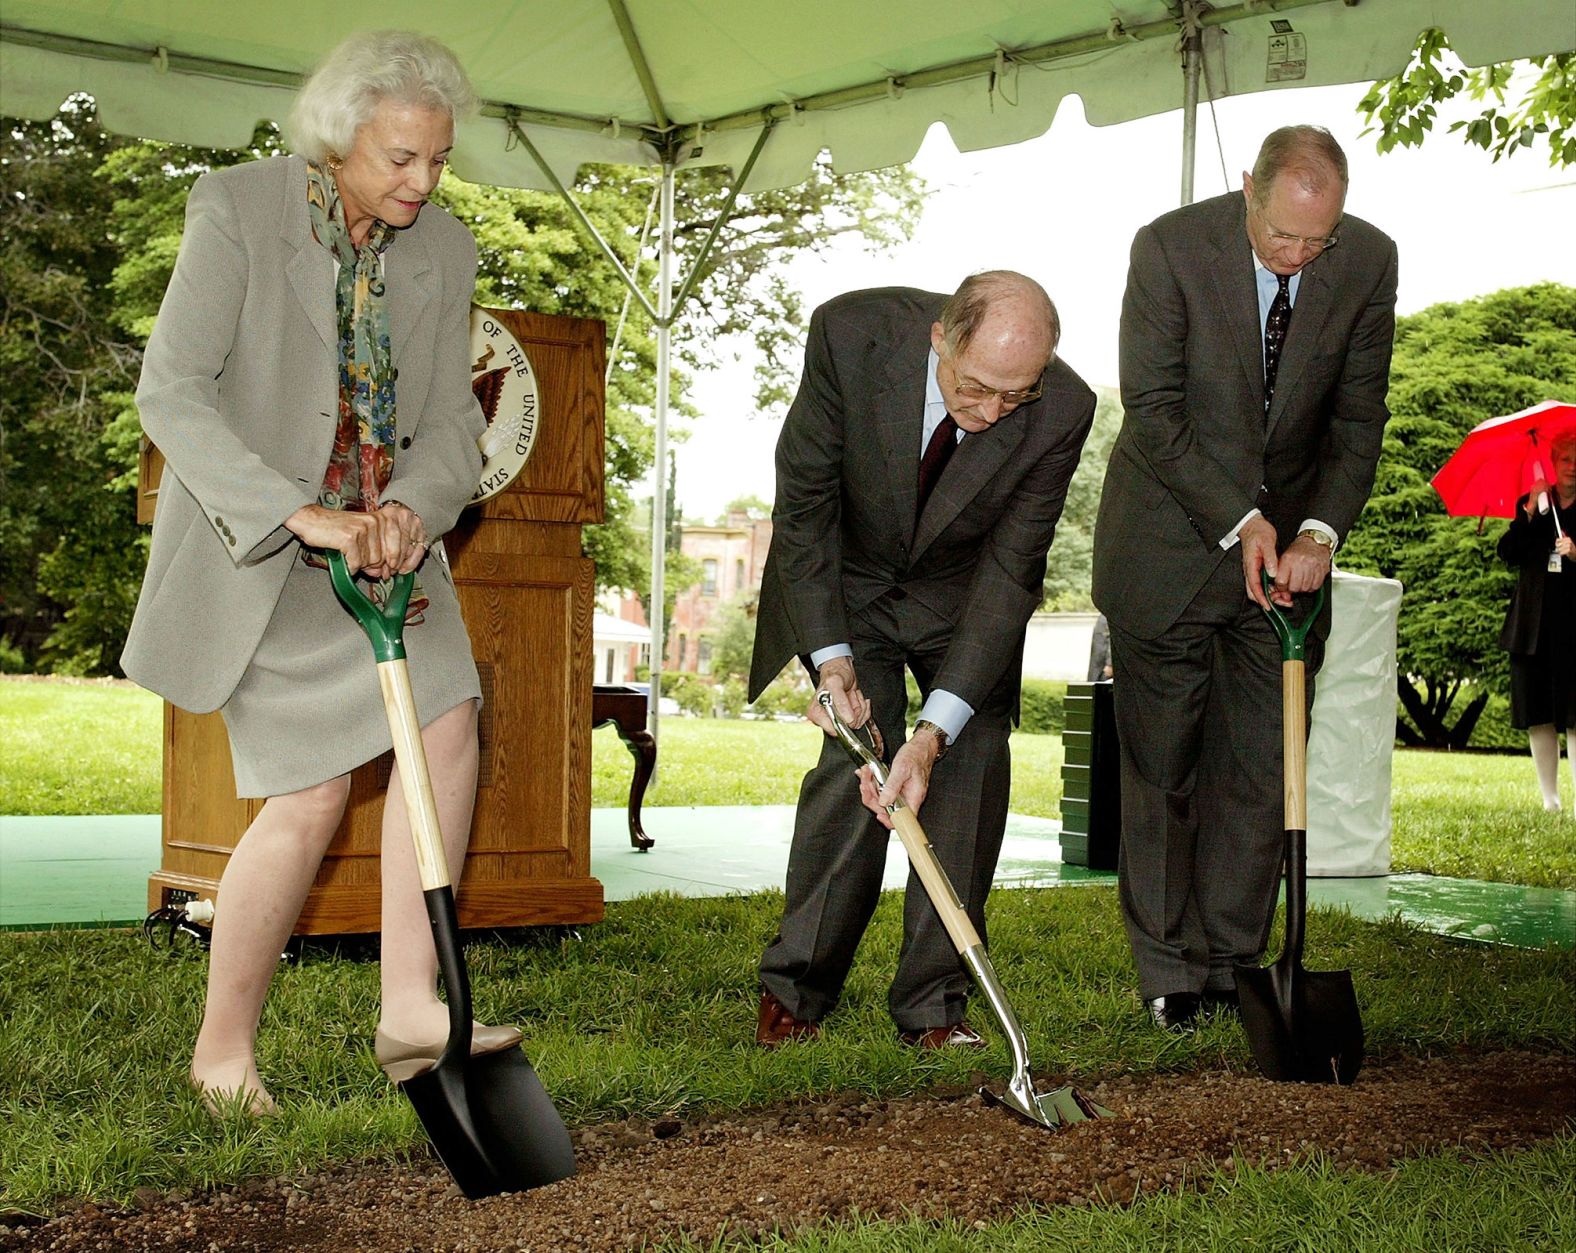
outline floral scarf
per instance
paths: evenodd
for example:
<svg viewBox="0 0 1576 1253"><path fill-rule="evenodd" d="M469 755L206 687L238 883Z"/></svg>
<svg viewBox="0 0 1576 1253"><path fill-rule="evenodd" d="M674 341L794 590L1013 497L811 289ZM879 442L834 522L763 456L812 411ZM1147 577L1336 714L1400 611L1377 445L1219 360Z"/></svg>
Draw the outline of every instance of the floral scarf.
<svg viewBox="0 0 1576 1253"><path fill-rule="evenodd" d="M335 436L318 501L324 508L374 513L391 476L396 448L395 385L388 314L380 257L398 233L381 221L375 221L365 243L357 249L349 234L336 184L331 174L315 163L307 162L308 213L313 237L337 259L336 304L339 369L338 416ZM407 625L420 624L427 601L417 581L406 617ZM389 579L371 587L374 603L384 604L393 582ZM327 561L315 551L303 548L303 561L324 569Z"/></svg>

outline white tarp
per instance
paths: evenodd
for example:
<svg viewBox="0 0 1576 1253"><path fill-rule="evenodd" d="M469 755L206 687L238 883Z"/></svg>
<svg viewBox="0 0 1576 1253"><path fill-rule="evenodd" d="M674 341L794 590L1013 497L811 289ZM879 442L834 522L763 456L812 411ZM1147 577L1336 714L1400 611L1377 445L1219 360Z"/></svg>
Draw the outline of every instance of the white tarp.
<svg viewBox="0 0 1576 1253"><path fill-rule="evenodd" d="M1309 875L1329 877L1385 875L1390 871L1391 773L1397 702L1396 634L1403 587L1397 580L1372 578L1336 571L1331 580L1332 625L1323 663L1317 676L1308 751L1307 850Z"/></svg>

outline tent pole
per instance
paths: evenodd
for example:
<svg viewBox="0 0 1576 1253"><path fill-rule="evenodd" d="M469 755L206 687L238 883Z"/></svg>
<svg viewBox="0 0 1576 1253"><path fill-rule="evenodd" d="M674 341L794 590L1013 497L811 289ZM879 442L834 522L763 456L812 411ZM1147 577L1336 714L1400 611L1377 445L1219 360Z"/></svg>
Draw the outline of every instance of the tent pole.
<svg viewBox="0 0 1576 1253"><path fill-rule="evenodd" d="M652 512L651 620L652 648L648 702L648 728L654 739L658 737L662 670L665 653L664 610L665 599L664 576L667 529L667 426L670 392L675 214L674 209L675 165L666 159L662 166L659 217L659 242L655 436L654 464L655 476Z"/></svg>
<svg viewBox="0 0 1576 1253"><path fill-rule="evenodd" d="M1180 199L1180 205L1192 204L1194 197L1194 178L1200 72L1202 61L1202 29L1198 20L1198 4L1190 2L1184 5L1182 21L1184 29L1183 54L1184 91L1182 161Z"/></svg>

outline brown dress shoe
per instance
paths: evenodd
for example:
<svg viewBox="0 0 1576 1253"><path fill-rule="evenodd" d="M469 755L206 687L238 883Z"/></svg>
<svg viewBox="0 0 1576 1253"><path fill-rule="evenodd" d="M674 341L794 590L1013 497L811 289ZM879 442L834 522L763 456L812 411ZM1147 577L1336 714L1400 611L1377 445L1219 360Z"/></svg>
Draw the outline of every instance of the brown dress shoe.
<svg viewBox="0 0 1576 1253"><path fill-rule="evenodd" d="M902 1043L915 1048L931 1050L945 1048L985 1048L985 1040L963 1021L949 1027L945 1026L918 1031L899 1031L899 1038Z"/></svg>
<svg viewBox="0 0 1576 1253"><path fill-rule="evenodd" d="M793 1016L771 992L763 990L760 1001L756 1033L756 1044L762 1048L774 1049L789 1041L814 1039L819 1034L819 1026L817 1022L800 1020Z"/></svg>

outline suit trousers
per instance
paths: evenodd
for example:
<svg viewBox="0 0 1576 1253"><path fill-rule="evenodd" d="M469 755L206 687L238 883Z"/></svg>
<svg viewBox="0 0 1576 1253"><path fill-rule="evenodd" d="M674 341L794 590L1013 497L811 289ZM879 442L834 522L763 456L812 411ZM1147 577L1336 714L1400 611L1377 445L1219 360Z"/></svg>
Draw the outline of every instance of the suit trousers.
<svg viewBox="0 0 1576 1253"><path fill-rule="evenodd" d="M797 1018L817 1022L837 1005L859 944L878 901L891 834L863 807L852 763L838 743L827 737L818 762L802 783L787 871L785 907L779 933L763 954L759 980ZM1009 718L1016 685L1004 682L985 702L933 770L920 816L929 839L982 939L986 934L984 907L1004 836L1010 788ZM850 620L856 674L885 740L889 761L905 738L907 702L904 671L907 665L926 694L951 638L951 623L890 593ZM955 1024L963 1019L970 979L919 879L911 870L905 892L902 945L888 998L890 1014L900 1030L911 1031Z"/></svg>
<svg viewBox="0 0 1576 1253"><path fill-rule="evenodd" d="M1154 640L1140 640L1111 623L1115 712L1120 744L1122 812L1119 898L1143 997L1234 988L1233 966L1259 961L1265 949L1278 893L1284 850L1281 647L1266 614L1246 596L1239 551L1232 548L1176 623ZM1307 643L1308 709L1323 643L1310 634ZM1300 603L1291 613L1295 622L1307 607Z"/></svg>

